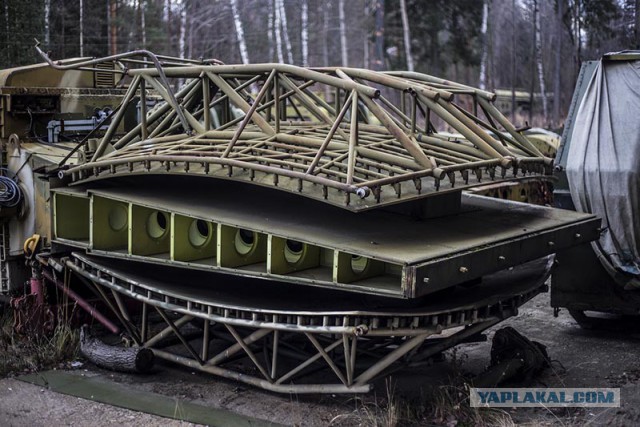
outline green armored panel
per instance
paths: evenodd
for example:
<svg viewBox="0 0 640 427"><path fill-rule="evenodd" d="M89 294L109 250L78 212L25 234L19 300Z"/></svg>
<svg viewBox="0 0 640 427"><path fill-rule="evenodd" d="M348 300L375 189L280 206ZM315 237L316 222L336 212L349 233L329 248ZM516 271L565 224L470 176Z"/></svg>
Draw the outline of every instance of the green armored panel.
<svg viewBox="0 0 640 427"><path fill-rule="evenodd" d="M91 199L91 248L98 250L112 250L127 249L129 217L129 204L125 202L109 199L94 195Z"/></svg>
<svg viewBox="0 0 640 427"><path fill-rule="evenodd" d="M55 237L65 239L80 241L88 241L90 236L90 198L56 193L54 195L54 229Z"/></svg>
<svg viewBox="0 0 640 427"><path fill-rule="evenodd" d="M142 206L131 204L129 212L129 235L128 244L129 253L133 255L156 255L170 252L170 214L166 212L159 210Z"/></svg>
<svg viewBox="0 0 640 427"><path fill-rule="evenodd" d="M267 235L245 229L219 224L217 239L218 253L218 262L220 267L237 267L266 262L267 258Z"/></svg>
<svg viewBox="0 0 640 427"><path fill-rule="evenodd" d="M176 214L171 214L171 259L177 261L194 261L215 258L217 250L217 228L216 224L212 222Z"/></svg>
<svg viewBox="0 0 640 427"><path fill-rule="evenodd" d="M269 235L269 250L267 270L272 274L287 274L320 266L320 256L321 248L317 246L285 238Z"/></svg>
<svg viewBox="0 0 640 427"><path fill-rule="evenodd" d="M333 281L339 283L350 283L369 278L381 275L385 273L385 264L380 261L339 251L335 251L334 255L333 272Z"/></svg>

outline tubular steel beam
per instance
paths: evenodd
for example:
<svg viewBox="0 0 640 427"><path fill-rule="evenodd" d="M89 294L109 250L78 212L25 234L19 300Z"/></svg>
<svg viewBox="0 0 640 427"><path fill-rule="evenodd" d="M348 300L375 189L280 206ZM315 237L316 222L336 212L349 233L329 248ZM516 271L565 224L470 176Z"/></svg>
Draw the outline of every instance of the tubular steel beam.
<svg viewBox="0 0 640 427"><path fill-rule="evenodd" d="M492 105L494 94L420 73L378 72L353 68L305 68L284 64L218 65L185 61L153 68L132 68L125 70L133 81L105 136L89 162L61 167L60 176L69 175L74 182L114 177L123 173L144 171L154 174L176 174L178 164L185 174L199 173L189 163L202 163L207 175L218 176L220 170L233 180L260 172L265 176L253 182L297 193L356 211L429 196L456 187L454 172L460 172L466 188L483 184L481 179L508 180L507 176L496 177L492 169L497 164L505 168L527 162L526 169L513 167L513 174L550 175L551 159L547 158ZM143 117L142 123L125 130L125 135L117 139L123 116L138 90L144 92L150 87L164 101ZM174 93L165 78L186 81L186 85ZM281 185L278 177L290 177L294 182ZM78 67L88 66L101 60L80 61ZM478 183L467 180L471 171L479 178ZM149 168L151 162L161 163L167 167ZM349 193L356 193L360 199L350 200ZM460 136L447 134L451 129L460 132ZM328 189L347 194L328 194ZM479 106L486 119L478 117ZM214 126L211 114L218 116ZM106 150L110 143L115 150ZM448 185L442 178L449 176Z"/></svg>

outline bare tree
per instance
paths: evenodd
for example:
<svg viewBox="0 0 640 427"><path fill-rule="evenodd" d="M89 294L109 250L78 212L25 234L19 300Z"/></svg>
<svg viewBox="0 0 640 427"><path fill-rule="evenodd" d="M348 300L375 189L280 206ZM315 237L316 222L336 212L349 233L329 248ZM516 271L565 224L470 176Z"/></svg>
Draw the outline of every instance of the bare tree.
<svg viewBox="0 0 640 427"><path fill-rule="evenodd" d="M275 0L275 29L276 49L278 61L280 63L284 63L282 48L281 25L281 13L279 5L279 0Z"/></svg>
<svg viewBox="0 0 640 427"><path fill-rule="evenodd" d="M147 45L146 34L146 17L145 19L146 11L146 0L139 0L138 6L140 11L140 24L141 40L143 49L146 49Z"/></svg>
<svg viewBox="0 0 640 427"><path fill-rule="evenodd" d="M562 61L563 31L562 32L563 24L563 18L566 8L565 0L557 0L556 3L555 29L554 33L555 39L555 59L554 82L553 116L554 120L559 124L560 116L561 90Z"/></svg>
<svg viewBox="0 0 640 427"><path fill-rule="evenodd" d="M411 44L410 31L407 12L406 0L400 0L400 6L402 18L404 43L406 60L407 64L407 69L410 71L414 71L414 63L412 54L411 49Z"/></svg>
<svg viewBox="0 0 640 427"><path fill-rule="evenodd" d="M172 44L171 29L171 0L166 0L164 5L163 18L166 24L167 47L167 48L171 49Z"/></svg>
<svg viewBox="0 0 640 427"><path fill-rule="evenodd" d="M50 46L50 18L51 4L51 0L44 0L44 24L45 32L44 37L45 45L48 49ZM8 0L6 0L5 3L6 14L7 24L7 36L9 35L8 18Z"/></svg>
<svg viewBox="0 0 640 427"><path fill-rule="evenodd" d="M370 68L369 51L370 47L369 32L369 28L368 21L369 23L370 5L369 0L364 0L364 6L365 28L365 37L362 38L364 43L363 48L363 68Z"/></svg>
<svg viewBox="0 0 640 427"><path fill-rule="evenodd" d="M179 54L180 58L185 58L186 48L186 38L187 16L187 3L183 1L181 5L180 12L180 26L179 49Z"/></svg>
<svg viewBox="0 0 640 427"><path fill-rule="evenodd" d="M302 65L306 67L309 65L308 60L308 4L307 0L302 0L301 17L301 40L302 44L301 48L302 52Z"/></svg>
<svg viewBox="0 0 640 427"><path fill-rule="evenodd" d="M374 70L382 70L384 67L384 0L376 0L375 7L375 47Z"/></svg>
<svg viewBox="0 0 640 427"><path fill-rule="evenodd" d="M487 31L488 27L489 5L489 0L484 0L483 3L482 22L481 26L482 48L480 69L479 84L480 89L485 90L487 85L487 73L488 51L488 40Z"/></svg>
<svg viewBox="0 0 640 427"><path fill-rule="evenodd" d="M279 11L280 15L280 20L282 28L282 33L285 44L287 56L288 63L292 64L293 62L292 46L289 38L286 11L284 7L284 0L276 0L276 6Z"/></svg>
<svg viewBox="0 0 640 427"><path fill-rule="evenodd" d="M9 8L9 0L4 0L4 4L5 26L5 34L9 35L10 31L10 27ZM8 64L10 63L11 55L11 50L9 49L5 49L7 65Z"/></svg>
<svg viewBox="0 0 640 427"><path fill-rule="evenodd" d="M515 94L516 76L516 33L515 29L516 23L516 0L512 0L511 21L511 76L510 80L511 86L511 118L512 122L516 123L516 98Z"/></svg>
<svg viewBox="0 0 640 427"><path fill-rule="evenodd" d="M536 62L538 74L538 80L542 99L544 120L546 121L548 116L548 106L547 101L545 79L542 52L542 46L540 26L540 14L538 0L534 0L534 22L535 42Z"/></svg>
<svg viewBox="0 0 640 427"><path fill-rule="evenodd" d="M79 0L79 44L80 56L83 57L84 55L84 24L83 19L84 13L83 0Z"/></svg>
<svg viewBox="0 0 640 427"><path fill-rule="evenodd" d="M235 25L236 35L239 47L241 58L243 64L249 64L249 59L248 52L244 35L244 32L237 5L237 0L229 0L231 5L234 22Z"/></svg>
<svg viewBox="0 0 640 427"><path fill-rule="evenodd" d="M344 0L339 0L339 26L341 45L341 50L342 66L348 66L348 50L346 36L346 27L344 9Z"/></svg>
<svg viewBox="0 0 640 427"><path fill-rule="evenodd" d="M270 62L274 60L273 36L274 24L274 15L273 0L268 0L267 21L267 27L268 53L269 56L268 61Z"/></svg>
<svg viewBox="0 0 640 427"><path fill-rule="evenodd" d="M117 41L117 20L116 22L117 14L117 0L110 0L109 7L109 22L110 34L109 38L110 54L114 55L118 52Z"/></svg>

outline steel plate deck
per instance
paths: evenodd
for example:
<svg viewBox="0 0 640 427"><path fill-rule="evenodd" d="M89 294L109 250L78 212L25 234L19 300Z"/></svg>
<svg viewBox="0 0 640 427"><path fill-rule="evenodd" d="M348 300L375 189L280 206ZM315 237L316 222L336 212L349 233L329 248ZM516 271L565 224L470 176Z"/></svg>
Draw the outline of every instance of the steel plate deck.
<svg viewBox="0 0 640 427"><path fill-rule="evenodd" d="M446 292L410 303L391 298L358 295L353 293L306 287L282 282L267 282L260 280L193 270L186 279L182 269L168 266L154 266L151 270L145 262L125 261L73 252L76 262L74 270L78 270L77 264L85 264L93 270L117 279L119 286L126 284L126 291L147 297L149 292L158 294L152 297L163 301L167 299L178 299L205 306L214 306L220 309L249 311L264 314L286 315L339 316L400 316L407 317L436 315L456 311L482 308L493 305L517 295L527 294L539 287L540 279L550 274L552 257L544 258L487 276L479 284L472 287L457 287Z"/></svg>
<svg viewBox="0 0 640 427"><path fill-rule="evenodd" d="M370 211L356 214L302 198L291 197L275 192L268 193L244 186L224 184L218 187L210 187L204 191L194 186L172 187L168 185L139 187L131 186L108 189L91 189L90 193L154 208L160 208L187 216L215 221L293 239L397 264L412 265L480 248L550 232L561 231L564 226L587 224L591 231L596 231L600 221L592 215L467 194L462 194L462 210L459 214L425 220L417 220L408 216L382 211ZM575 234L570 228L566 233ZM590 237L585 233L584 242Z"/></svg>

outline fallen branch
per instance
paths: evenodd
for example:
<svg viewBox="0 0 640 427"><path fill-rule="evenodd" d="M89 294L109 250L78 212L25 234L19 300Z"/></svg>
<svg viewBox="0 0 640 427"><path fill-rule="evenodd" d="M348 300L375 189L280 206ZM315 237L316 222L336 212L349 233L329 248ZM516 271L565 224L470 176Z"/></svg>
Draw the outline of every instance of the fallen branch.
<svg viewBox="0 0 640 427"><path fill-rule="evenodd" d="M100 367L114 371L132 373L148 373L152 368L154 364L154 355L151 349L135 347L124 347L107 345L100 340L90 336L87 325L81 327L80 338L80 351L91 362Z"/></svg>

